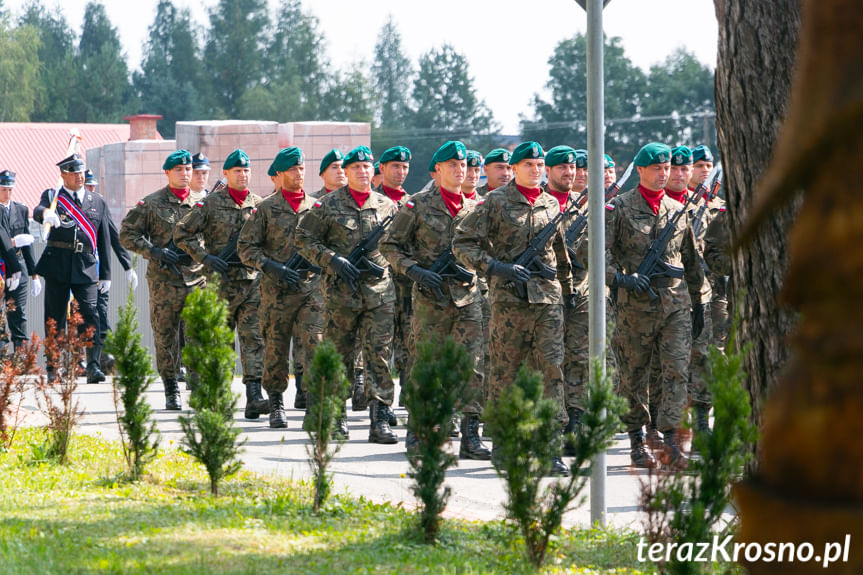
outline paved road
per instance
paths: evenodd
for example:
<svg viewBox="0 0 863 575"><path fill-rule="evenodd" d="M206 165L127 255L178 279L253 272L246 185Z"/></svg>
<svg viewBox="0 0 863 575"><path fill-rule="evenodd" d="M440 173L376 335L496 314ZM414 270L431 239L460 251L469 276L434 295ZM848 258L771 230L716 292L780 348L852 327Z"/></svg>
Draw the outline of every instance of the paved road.
<svg viewBox="0 0 863 575"><path fill-rule="evenodd" d="M362 495L375 502L401 502L408 507L416 505L407 474L409 468L404 451L406 411L402 408L394 409L400 423L394 430L400 438L397 445L372 444L367 442L369 422L367 412L353 412L348 408L350 440L346 442L331 465L336 492L347 492L356 496ZM264 473L277 473L285 477L306 478L311 475L306 456L307 435L301 429L302 411L288 409L289 428L281 430L269 429L266 416L256 421L245 420L240 408L235 416L246 442L242 458L248 469ZM503 517L504 485L489 462L460 460L457 466L447 473L447 484L453 490L445 515L474 520L488 520ZM628 441L625 434L618 434L607 456L607 522L613 526L639 528L643 519L638 507L640 485L647 477L646 473L629 468ZM77 396L86 412L79 430L85 433L100 433L105 437L117 439L118 435L110 383L79 386ZM177 420L177 412L163 411L164 399L161 383L157 381L147 398L157 410L156 418L163 437L162 446L167 447L171 438L177 446L182 436ZM589 498L583 505L569 513L565 519L566 525L590 525ZM31 423L39 422L34 403L28 400L25 404ZM292 380L285 404L292 406L295 386ZM235 378L232 390L241 395L244 389L240 380ZM187 406L188 392L183 391L183 404ZM457 455L458 439L450 447ZM588 484L582 494L588 496L590 490ZM238 404L242 407L245 401L243 396Z"/></svg>

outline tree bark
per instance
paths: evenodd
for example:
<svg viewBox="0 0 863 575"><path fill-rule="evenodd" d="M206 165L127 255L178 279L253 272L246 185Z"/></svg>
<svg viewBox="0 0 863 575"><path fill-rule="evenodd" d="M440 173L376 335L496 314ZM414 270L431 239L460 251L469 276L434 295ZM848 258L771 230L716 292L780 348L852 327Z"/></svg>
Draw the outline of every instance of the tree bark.
<svg viewBox="0 0 863 575"><path fill-rule="evenodd" d="M800 22L800 0L714 0L719 27L719 44L715 86L718 142L723 164L730 236L733 240L746 220L755 199L756 184L769 163L775 142L788 108ZM738 344L751 346L745 362L754 423L761 424L763 400L776 382L789 356L787 339L796 324L796 311L780 307L779 296L788 265L788 232L799 206L799 199L776 213L762 225L757 236L732 256L733 273L729 287L729 311L732 316L739 309Z"/></svg>

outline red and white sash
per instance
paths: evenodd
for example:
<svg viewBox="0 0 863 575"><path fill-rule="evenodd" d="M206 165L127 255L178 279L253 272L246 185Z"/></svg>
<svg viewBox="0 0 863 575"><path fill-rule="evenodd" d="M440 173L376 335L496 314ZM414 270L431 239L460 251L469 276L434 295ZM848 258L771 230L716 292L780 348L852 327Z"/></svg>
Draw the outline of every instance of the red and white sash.
<svg viewBox="0 0 863 575"><path fill-rule="evenodd" d="M96 230L92 223L79 206L75 203L73 199L64 188L60 192L56 201L76 223L88 239L94 254L97 250Z"/></svg>

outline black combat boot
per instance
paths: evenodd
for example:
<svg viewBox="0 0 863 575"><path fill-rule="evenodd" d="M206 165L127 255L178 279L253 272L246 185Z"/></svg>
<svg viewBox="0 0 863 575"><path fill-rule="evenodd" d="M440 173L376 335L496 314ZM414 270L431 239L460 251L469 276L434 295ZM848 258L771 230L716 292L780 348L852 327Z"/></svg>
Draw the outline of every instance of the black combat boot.
<svg viewBox="0 0 863 575"><path fill-rule="evenodd" d="M270 406L268 400L263 397L261 389L261 380L251 380L245 383L246 391L246 404L244 412L245 419L257 419L262 415L270 412Z"/></svg>
<svg viewBox="0 0 863 575"><path fill-rule="evenodd" d="M694 404L694 429L696 433L710 432L709 422L708 418L709 414L710 406L706 404Z"/></svg>
<svg viewBox="0 0 863 575"><path fill-rule="evenodd" d="M631 445L631 450L630 455L632 464L634 467L651 469L656 468L657 464L653 456L647 448L645 444L643 431L641 428L628 432Z"/></svg>
<svg viewBox="0 0 863 575"><path fill-rule="evenodd" d="M551 467L549 473L549 477L570 477L570 472L569 467L564 463L561 456L553 456L551 460Z"/></svg>
<svg viewBox="0 0 863 575"><path fill-rule="evenodd" d="M182 410L182 405L179 387L177 381L169 378L164 380L164 390L166 401L165 410L178 411Z"/></svg>
<svg viewBox="0 0 863 575"><path fill-rule="evenodd" d="M491 452L482 442L479 433L479 429L480 423L478 414L466 414L462 417L461 424L461 437L459 453L459 458L464 459L481 460L486 461L491 459Z"/></svg>
<svg viewBox="0 0 863 575"><path fill-rule="evenodd" d="M663 465L673 470L685 470L689 461L688 457L684 454L680 448L679 439L679 435L677 431L672 429L663 432L664 442L663 458L661 458Z"/></svg>
<svg viewBox="0 0 863 575"><path fill-rule="evenodd" d="M284 404L282 392L268 392L269 399L268 403L269 413L269 428L287 428L288 424Z"/></svg>
<svg viewBox="0 0 863 575"><path fill-rule="evenodd" d="M368 406L368 401L365 390L364 381L364 371L361 369L355 369L353 390L352 393L352 411L365 411Z"/></svg>
<svg viewBox="0 0 863 575"><path fill-rule="evenodd" d="M650 422L646 425L647 430L646 441L649 448L655 451L661 449L663 446L663 439L659 432L657 427L658 415L658 405L655 401L649 403L649 408Z"/></svg>
<svg viewBox="0 0 863 575"><path fill-rule="evenodd" d="M87 362L86 371L87 383L90 384L104 382L106 378L105 374L101 371L100 365L101 351L101 347L97 346L91 346L86 349Z"/></svg>
<svg viewBox="0 0 863 575"><path fill-rule="evenodd" d="M383 444L394 444L398 442L397 438L390 428L387 418L387 405L376 399L372 399L370 402L371 419L369 437L369 442Z"/></svg>
<svg viewBox="0 0 863 575"><path fill-rule="evenodd" d="M386 406L387 412L387 421L390 427L394 427L398 425L398 421L394 412L390 406Z"/></svg>
<svg viewBox="0 0 863 575"><path fill-rule="evenodd" d="M303 389L303 370L301 366L297 365L294 376L296 385L296 393L294 401L294 409L306 409L307 405L307 397L305 392Z"/></svg>
<svg viewBox="0 0 863 575"><path fill-rule="evenodd" d="M575 408L571 408L566 411L569 419L567 424L563 431L565 437L564 438L563 454L571 457L576 455L576 444L572 436L573 435L577 436L580 429L582 410Z"/></svg>
<svg viewBox="0 0 863 575"><path fill-rule="evenodd" d="M449 438L458 438L460 435L460 424L459 417L455 412L452 416L450 423Z"/></svg>
<svg viewBox="0 0 863 575"><path fill-rule="evenodd" d="M331 434L331 439L338 441L347 441L349 438L349 430L347 420L346 406L343 402L339 417L336 422L336 425Z"/></svg>

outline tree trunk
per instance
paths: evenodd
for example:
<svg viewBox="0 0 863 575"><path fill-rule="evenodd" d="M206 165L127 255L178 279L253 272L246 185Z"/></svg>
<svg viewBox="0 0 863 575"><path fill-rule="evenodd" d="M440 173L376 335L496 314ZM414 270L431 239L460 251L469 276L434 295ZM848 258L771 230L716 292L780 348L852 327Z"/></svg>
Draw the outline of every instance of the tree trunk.
<svg viewBox="0 0 863 575"><path fill-rule="evenodd" d="M756 185L771 158L774 144L788 108L800 21L800 0L714 0L719 27L719 44L715 86L718 140L725 176L725 186L731 238L736 238L752 207ZM798 200L777 212L760 228L757 236L732 257L733 274L729 287L729 311L732 316L739 309L738 343L751 346L745 365L755 424L760 424L762 403L788 359L788 337L796 323L796 312L781 308L778 298L788 266L788 231L799 206Z"/></svg>

